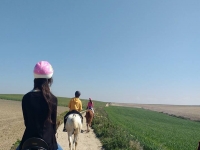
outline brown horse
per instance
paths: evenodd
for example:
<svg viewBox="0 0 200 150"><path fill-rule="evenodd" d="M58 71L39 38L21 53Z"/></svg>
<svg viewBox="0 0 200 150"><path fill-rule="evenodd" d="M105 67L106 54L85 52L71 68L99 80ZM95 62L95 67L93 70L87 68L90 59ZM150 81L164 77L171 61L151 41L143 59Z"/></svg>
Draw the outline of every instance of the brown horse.
<svg viewBox="0 0 200 150"><path fill-rule="evenodd" d="M89 125L91 128L91 124L93 119L94 114L93 114L92 110L88 109L86 112L86 117L85 115L86 119L87 127L87 132L91 131L89 129Z"/></svg>

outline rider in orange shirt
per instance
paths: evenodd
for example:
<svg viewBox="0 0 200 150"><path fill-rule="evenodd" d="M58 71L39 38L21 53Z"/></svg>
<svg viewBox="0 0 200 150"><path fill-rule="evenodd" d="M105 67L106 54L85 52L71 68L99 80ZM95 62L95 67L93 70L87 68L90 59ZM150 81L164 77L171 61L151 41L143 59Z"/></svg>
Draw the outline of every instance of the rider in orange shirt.
<svg viewBox="0 0 200 150"><path fill-rule="evenodd" d="M70 109L68 113L64 116L64 125L63 132L67 132L65 128L65 124L66 124L68 116L73 113L79 114L82 119L81 122L82 120L82 124L83 122L83 117L81 113L80 112L82 109L82 103L80 99L79 98L81 94L80 91L76 91L75 93L75 97L71 99L68 105L69 109Z"/></svg>

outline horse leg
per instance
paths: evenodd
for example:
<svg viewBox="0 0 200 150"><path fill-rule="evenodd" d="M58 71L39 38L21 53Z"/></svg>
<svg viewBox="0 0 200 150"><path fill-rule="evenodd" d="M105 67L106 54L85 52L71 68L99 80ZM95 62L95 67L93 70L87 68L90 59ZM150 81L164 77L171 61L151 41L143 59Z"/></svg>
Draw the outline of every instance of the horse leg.
<svg viewBox="0 0 200 150"><path fill-rule="evenodd" d="M72 133L68 132L68 136L69 146L70 150L72 150Z"/></svg>
<svg viewBox="0 0 200 150"><path fill-rule="evenodd" d="M91 131L89 129L89 123L87 123L87 132Z"/></svg>
<svg viewBox="0 0 200 150"><path fill-rule="evenodd" d="M78 133L77 133L75 134L74 135L74 140L75 146L75 150L77 149L77 146L78 142L77 144L78 137Z"/></svg>
<svg viewBox="0 0 200 150"><path fill-rule="evenodd" d="M94 118L91 118L90 123L90 128L92 125L92 119Z"/></svg>

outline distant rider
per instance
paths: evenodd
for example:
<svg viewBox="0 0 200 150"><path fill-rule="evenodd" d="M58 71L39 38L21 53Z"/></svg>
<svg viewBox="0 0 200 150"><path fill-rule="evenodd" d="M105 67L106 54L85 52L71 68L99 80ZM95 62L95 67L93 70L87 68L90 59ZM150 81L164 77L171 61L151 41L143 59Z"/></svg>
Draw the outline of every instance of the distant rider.
<svg viewBox="0 0 200 150"><path fill-rule="evenodd" d="M80 112L82 109L82 103L80 99L79 98L81 94L80 91L76 91L75 93L75 97L71 99L68 105L69 109L70 109L68 113L64 116L64 125L63 132L67 132L66 128L65 127L67 120L68 116L73 113L79 114L82 119L81 120L83 124L83 117L81 113Z"/></svg>
<svg viewBox="0 0 200 150"><path fill-rule="evenodd" d="M87 109L91 109L94 114L94 104L91 98L89 98L89 103L88 101Z"/></svg>

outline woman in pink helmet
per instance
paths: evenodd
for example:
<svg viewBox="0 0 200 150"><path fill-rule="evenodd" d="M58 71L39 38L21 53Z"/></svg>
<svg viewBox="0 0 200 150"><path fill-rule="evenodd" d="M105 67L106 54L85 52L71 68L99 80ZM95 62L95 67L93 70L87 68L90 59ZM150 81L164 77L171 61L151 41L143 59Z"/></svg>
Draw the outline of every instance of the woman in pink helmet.
<svg viewBox="0 0 200 150"><path fill-rule="evenodd" d="M22 108L24 120L25 127L26 127L20 144L17 150L22 150L23 144L27 139L35 137L44 140L47 144L49 148L49 150L62 150L62 149L57 143L55 135L56 133L56 129L57 107L57 98L52 94L50 90L50 86L52 85L53 79L52 80L53 73L53 69L50 63L46 61L40 61L35 65L33 73L34 73L34 85L33 90L32 90L23 96L22 103Z"/></svg>
<svg viewBox="0 0 200 150"><path fill-rule="evenodd" d="M91 109L93 112L94 114L94 103L93 103L91 98L89 98L89 103L88 101L87 109Z"/></svg>

